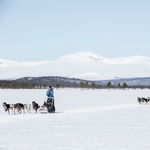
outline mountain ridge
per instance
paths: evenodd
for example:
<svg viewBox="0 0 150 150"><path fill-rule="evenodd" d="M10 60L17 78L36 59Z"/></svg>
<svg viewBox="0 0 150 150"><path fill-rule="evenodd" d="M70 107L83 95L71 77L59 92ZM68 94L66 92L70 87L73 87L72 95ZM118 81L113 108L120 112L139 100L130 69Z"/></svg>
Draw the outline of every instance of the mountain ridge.
<svg viewBox="0 0 150 150"><path fill-rule="evenodd" d="M73 78L77 78L87 80L103 80L121 78L127 78L146 77L150 76L150 59L149 57L141 56L121 57L117 58L106 58L98 55L91 52L77 52L79 53L65 55L59 58L54 61L33 61L19 62L7 60L0 59L0 79L16 79L18 78L32 76L36 77L43 76L59 76Z"/></svg>

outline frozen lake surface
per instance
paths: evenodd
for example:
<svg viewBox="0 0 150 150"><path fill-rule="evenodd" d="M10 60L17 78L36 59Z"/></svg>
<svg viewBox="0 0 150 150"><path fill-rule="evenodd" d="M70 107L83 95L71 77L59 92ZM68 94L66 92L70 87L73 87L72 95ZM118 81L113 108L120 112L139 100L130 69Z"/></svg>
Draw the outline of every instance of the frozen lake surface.
<svg viewBox="0 0 150 150"><path fill-rule="evenodd" d="M106 150L150 150L150 105L139 105L137 102L137 96L144 97L150 96L150 90L86 90L82 91L79 89L62 89L56 90L55 88L55 98L56 114L30 114L6 115L1 104L0 111L0 150L9 150L7 149L16 150L24 149L37 150ZM25 102L29 103L33 100L40 104L42 104L45 97L46 90L23 90L0 90L0 103L5 102L10 103Z"/></svg>

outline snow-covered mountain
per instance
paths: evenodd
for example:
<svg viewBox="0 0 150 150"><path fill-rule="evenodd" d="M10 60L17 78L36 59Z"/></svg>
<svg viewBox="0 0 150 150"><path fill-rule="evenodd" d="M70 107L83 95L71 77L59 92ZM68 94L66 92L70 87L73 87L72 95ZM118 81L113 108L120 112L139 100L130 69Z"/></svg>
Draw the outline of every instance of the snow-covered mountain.
<svg viewBox="0 0 150 150"><path fill-rule="evenodd" d="M14 79L22 77L26 77L33 76L31 77L48 76L57 76L70 77L83 79L90 80L103 80L119 78L126 78L145 77L149 77L150 75L150 58L142 56L124 57L112 59L102 57L91 52L81 52L79 53L66 55L54 61L50 61L34 62L36 61L28 62L22 62L20 63L15 61L11 61L0 59L0 79Z"/></svg>

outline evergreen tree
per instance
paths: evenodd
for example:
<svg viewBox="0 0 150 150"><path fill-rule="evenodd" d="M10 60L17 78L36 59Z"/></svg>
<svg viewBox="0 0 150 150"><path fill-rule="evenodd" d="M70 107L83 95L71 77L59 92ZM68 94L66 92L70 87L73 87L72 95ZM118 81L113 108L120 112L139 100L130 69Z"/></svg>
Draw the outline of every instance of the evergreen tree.
<svg viewBox="0 0 150 150"><path fill-rule="evenodd" d="M118 84L118 88L121 88L121 84L119 82Z"/></svg>
<svg viewBox="0 0 150 150"><path fill-rule="evenodd" d="M83 88L85 87L85 83L81 81L79 84L80 87Z"/></svg>
<svg viewBox="0 0 150 150"><path fill-rule="evenodd" d="M86 80L85 85L85 87L88 88L89 86L89 84Z"/></svg>
<svg viewBox="0 0 150 150"><path fill-rule="evenodd" d="M91 85L92 88L94 89L96 86L95 82L92 82Z"/></svg>
<svg viewBox="0 0 150 150"><path fill-rule="evenodd" d="M109 88L112 86L111 82L108 82L107 85L108 89Z"/></svg>
<svg viewBox="0 0 150 150"><path fill-rule="evenodd" d="M43 85L44 89L46 86L45 82Z"/></svg>
<svg viewBox="0 0 150 150"><path fill-rule="evenodd" d="M60 88L60 84L56 84L55 86L57 89Z"/></svg>
<svg viewBox="0 0 150 150"><path fill-rule="evenodd" d="M123 83L122 87L125 88L127 88L127 84L125 83Z"/></svg>

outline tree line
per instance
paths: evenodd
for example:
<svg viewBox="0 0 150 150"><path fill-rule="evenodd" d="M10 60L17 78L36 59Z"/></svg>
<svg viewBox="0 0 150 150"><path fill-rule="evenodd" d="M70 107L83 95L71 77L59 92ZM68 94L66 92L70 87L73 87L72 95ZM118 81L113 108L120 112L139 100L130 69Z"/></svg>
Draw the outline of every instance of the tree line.
<svg viewBox="0 0 150 150"><path fill-rule="evenodd" d="M62 84L62 85L58 83L51 85L56 88L61 88L70 87L74 88L91 89L89 88L94 89L119 89L132 88L134 89L139 88L143 89L146 88L150 88L149 86L129 86L125 83L122 84L122 85L119 83L111 84L113 83L109 82L105 85L100 85L99 83L91 82L85 81L87 82L80 81L77 85L77 82L74 86L72 85L69 86L67 82L67 84ZM41 84L42 83L34 83L36 82L30 83L21 83L13 81L8 81L0 80L0 88L5 89L5 88L12 89L37 89L48 88L46 87L50 86L45 83Z"/></svg>
<svg viewBox="0 0 150 150"><path fill-rule="evenodd" d="M94 82L93 81L90 85L87 81L85 82L80 82L79 85L80 88L91 88L96 89L94 88L99 89L123 89L130 88L135 89L139 88L142 89L146 88L150 89L150 86L135 85L131 86L132 85L127 85L127 84L125 81L121 86L121 83L114 83L114 84L109 81L106 85L103 85L97 84Z"/></svg>
<svg viewBox="0 0 150 150"><path fill-rule="evenodd" d="M80 82L79 85L80 88L109 88L107 89L114 88L125 88L130 87L125 83L124 82L122 86L119 82L117 85L112 85L112 83L110 82L106 83L108 84L106 85L95 84L95 82L92 82L90 85L87 81L85 82Z"/></svg>
<svg viewBox="0 0 150 150"><path fill-rule="evenodd" d="M25 89L30 89L41 88L45 88L46 86L46 84L36 84L35 82L31 83L22 83L11 81L0 81L0 88L5 88L16 89L20 88Z"/></svg>

